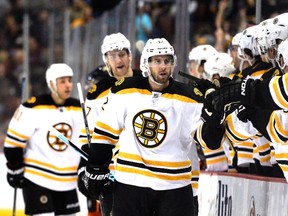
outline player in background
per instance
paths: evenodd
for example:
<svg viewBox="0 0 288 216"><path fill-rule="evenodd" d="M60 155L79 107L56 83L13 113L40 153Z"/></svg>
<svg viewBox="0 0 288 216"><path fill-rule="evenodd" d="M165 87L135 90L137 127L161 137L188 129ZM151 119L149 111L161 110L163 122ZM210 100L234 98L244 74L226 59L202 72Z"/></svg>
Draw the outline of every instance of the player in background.
<svg viewBox="0 0 288 216"><path fill-rule="evenodd" d="M232 37L232 39L231 43L228 48L228 52L232 58L233 60L234 67L236 68L235 72L231 73L228 77L231 79L237 80L240 77L238 76L234 76L236 75L250 65L249 64L242 55L241 57L239 51L238 53L240 39L242 32L240 32L236 34Z"/></svg>
<svg viewBox="0 0 288 216"><path fill-rule="evenodd" d="M197 102L203 99L194 93L194 88L183 83L175 81L171 76L176 63L176 57L173 48L165 38L148 39L141 56L140 67L145 77L129 78L120 80L112 88L103 111L95 125L88 162L85 168L85 175L81 178L86 186L84 193L88 193L92 196L97 196L109 183L108 177L110 172L108 168L112 157L112 149L118 148L118 154L115 163L115 176L113 214L120 216L139 215L161 215L166 216L182 215L193 216L193 195L191 185L191 148L193 140L192 134L200 123L200 116L203 104ZM96 175L98 178L89 178Z"/></svg>
<svg viewBox="0 0 288 216"><path fill-rule="evenodd" d="M247 130L249 131L249 125L247 129L244 125L239 126L240 128L233 124L232 116L228 116L228 124L226 124L226 133L237 152L237 167L240 173L241 172L257 173L261 175L266 175L270 176L272 164L270 163L275 163L271 157L273 153L268 140L258 134L252 138L247 139L250 133L243 132L242 136L240 131ZM273 67L272 61L263 62L262 59L268 59L264 58L269 49L267 47L271 47L269 41L276 41L281 34L270 34L270 40L267 40L267 22L263 22L263 24L245 29L239 39L239 46L240 56L250 62L252 66L246 68L239 73L239 77L245 78L246 76L250 76L254 79L263 79L280 74L282 72L277 67ZM237 115L243 117L254 110L249 109L241 109L238 110ZM272 35L278 36L272 39ZM268 28L273 32L272 27ZM263 48L260 48L260 43ZM277 31L280 32L278 27Z"/></svg>
<svg viewBox="0 0 288 216"><path fill-rule="evenodd" d="M208 44L203 44L205 45L199 45L193 48L192 49L189 53L188 58L187 68L188 74L189 74L195 77L202 79L202 78L206 78L204 71L204 64L210 56L212 56L216 54L217 52L217 50L212 46Z"/></svg>
<svg viewBox="0 0 288 216"><path fill-rule="evenodd" d="M77 169L80 159L79 154L71 147L67 145L50 133L49 128L54 127L62 133L69 139L76 141L79 135L79 127L81 116L81 109L79 101L70 97L72 92L73 84L72 80L73 72L69 66L63 63L51 64L46 73L46 78L47 84L51 92L48 94L32 97L22 104L19 107L10 121L4 145L4 153L7 160L7 169L8 167L7 180L11 187L23 189L23 195L25 206L25 214L30 215L76 215L80 210L77 193Z"/></svg>
<svg viewBox="0 0 288 216"><path fill-rule="evenodd" d="M103 61L105 65L102 65L92 71L89 77L93 79L93 83L89 89L85 101L85 108L90 134L91 138L92 137L94 125L97 120L99 115L102 111L102 107L107 101L107 96L112 86L118 80L125 77L142 76L141 72L131 68L132 60L131 46L129 40L121 33L113 33L105 37L102 44L101 49ZM111 212L113 201L112 182L108 191L108 189L98 198L100 199L101 211L102 216L109 216ZM89 152L89 141L86 132L84 121L82 121L79 141L84 151ZM96 200L88 196L88 211L89 215L98 215L97 211ZM84 175L84 167L86 166L86 162L83 158L79 166L78 173L79 176ZM113 160L112 160L109 167L112 174L114 171ZM78 187L83 187L80 180Z"/></svg>
<svg viewBox="0 0 288 216"><path fill-rule="evenodd" d="M228 53L218 52L216 54L207 59L207 60L204 64L204 69L208 79L217 87L219 87L230 81L229 76L236 71L233 63L233 59ZM235 172L233 165L233 154L234 152L230 145L229 140L225 139L225 140L220 148L214 150L206 149L202 149L205 156L207 166L205 170L208 171L221 171L225 172L227 171L231 172Z"/></svg>
<svg viewBox="0 0 288 216"><path fill-rule="evenodd" d="M275 157L285 176L286 180L288 179L286 162L288 158L282 153L287 151L286 146L282 144L288 140L287 131L287 103L287 73L288 69L287 64L287 59L288 55L287 48L287 39L286 41L281 42L278 48L277 59L279 66L285 74L281 76L276 76L262 80L264 81L250 79L246 79L239 83L232 84L213 93L211 102L214 109L222 109L225 104L238 103L254 108L258 111L248 116L248 119L254 127L262 133L265 138L271 142L275 150ZM225 96L227 92L230 92L229 97Z"/></svg>

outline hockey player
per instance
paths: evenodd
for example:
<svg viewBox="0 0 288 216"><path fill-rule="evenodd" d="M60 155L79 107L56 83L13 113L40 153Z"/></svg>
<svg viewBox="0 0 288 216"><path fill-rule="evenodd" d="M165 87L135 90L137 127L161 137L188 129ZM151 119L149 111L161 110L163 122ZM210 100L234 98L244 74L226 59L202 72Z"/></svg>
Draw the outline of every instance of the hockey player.
<svg viewBox="0 0 288 216"><path fill-rule="evenodd" d="M188 59L189 59L188 63L187 64L188 73L193 76L201 79L203 78L207 78L205 77L204 68L204 64L210 56L212 56L216 54L217 52L217 50L212 46L208 44L203 44L205 45L199 45L193 48L189 53Z"/></svg>
<svg viewBox="0 0 288 216"><path fill-rule="evenodd" d="M191 158L192 134L200 123L202 104L196 102L203 99L194 93L194 88L174 80L171 76L176 63L176 57L173 48L165 38L156 38L148 40L143 50L140 61L140 67L145 77L129 78L119 80L112 88L103 111L96 122L90 147L89 159L85 171L85 175L81 177L85 187L83 192L96 197L109 183L109 164L112 157L112 149L117 148L118 153L115 162L115 176L113 214L120 216L137 215L155 215L164 216L185 215L189 216L193 215L193 197L191 185Z"/></svg>
<svg viewBox="0 0 288 216"><path fill-rule="evenodd" d="M107 98L106 98L112 86L118 80L124 77L138 76L142 76L141 72L131 68L132 58L131 48L129 40L121 33L115 33L108 35L104 39L101 48L102 56L105 66L100 66L91 73L90 76L94 83L88 91L85 103L87 115L87 119L91 137L92 137L93 129L96 121L99 115L102 111L103 104L106 103ZM110 192L108 189L99 197L101 206L101 216L109 216L112 208L113 199L112 186L112 182L111 184ZM87 136L84 121L82 123L79 141L82 145L82 149L88 152L88 146L89 140ZM88 200L88 210L90 216L97 214L95 206L96 200L90 197ZM85 160L81 160L78 171L79 176L84 175L84 168L86 164ZM114 171L113 160L112 160L109 168L112 172ZM78 187L83 187L80 180Z"/></svg>
<svg viewBox="0 0 288 216"><path fill-rule="evenodd" d="M204 64L204 69L208 79L217 86L220 87L221 84L223 84L225 78L230 81L227 77L236 70L233 64L233 60L231 56L227 53L223 53L217 52L216 54L207 59L207 60ZM202 149L206 159L206 164L207 166L205 170L208 171L228 171L229 169L234 172L232 165L232 161L230 157L229 151L223 151L229 149L229 144L226 140L223 145L219 148L214 150L206 149ZM230 163L228 166L228 158Z"/></svg>
<svg viewBox="0 0 288 216"><path fill-rule="evenodd" d="M73 73L72 69L68 65L61 63L50 65L46 72L46 80L51 93L31 98L19 106L10 122L4 145L4 153L7 160L7 169L8 167L7 180L11 187L23 189L23 195L25 206L25 214L30 215L76 215L80 210L77 194L77 169L80 158L79 154L71 147L62 142L49 132L49 127L54 127L62 133L68 138L75 141L79 135L79 119L81 119L81 109L79 101L70 97L73 85L72 81Z"/></svg>
<svg viewBox="0 0 288 216"><path fill-rule="evenodd" d="M240 32L233 36L231 43L229 47L228 52L232 58L233 60L234 67L236 68L235 72L231 73L228 77L231 79L237 79L240 77L236 76L234 75L236 75L250 65L249 64L242 55L241 57L239 51L238 53L240 39L241 37L242 32Z"/></svg>

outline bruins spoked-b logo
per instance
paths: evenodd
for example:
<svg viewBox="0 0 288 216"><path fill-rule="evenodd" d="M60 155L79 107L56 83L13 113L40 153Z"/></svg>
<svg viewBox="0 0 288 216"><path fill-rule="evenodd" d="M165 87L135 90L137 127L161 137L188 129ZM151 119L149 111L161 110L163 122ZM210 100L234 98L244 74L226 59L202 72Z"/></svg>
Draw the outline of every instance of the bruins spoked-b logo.
<svg viewBox="0 0 288 216"><path fill-rule="evenodd" d="M54 135L50 133L50 130L47 135L47 142L52 149L59 152L64 151L66 150L68 146L57 137ZM66 137L69 139L71 138L72 134L72 128L69 124L65 123L59 123L59 124L52 126Z"/></svg>
<svg viewBox="0 0 288 216"><path fill-rule="evenodd" d="M166 136L167 132L167 123L166 119L164 115L158 111L148 109L150 110L145 110L138 113L137 113L133 119L133 127L139 142L141 145L147 148L151 148L159 146L162 143Z"/></svg>

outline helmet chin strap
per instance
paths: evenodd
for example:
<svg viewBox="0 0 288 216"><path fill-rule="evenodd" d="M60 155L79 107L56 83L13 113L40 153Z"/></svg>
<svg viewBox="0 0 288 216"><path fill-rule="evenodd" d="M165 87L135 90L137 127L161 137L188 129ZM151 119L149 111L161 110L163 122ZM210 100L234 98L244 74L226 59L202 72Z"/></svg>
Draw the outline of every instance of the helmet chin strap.
<svg viewBox="0 0 288 216"><path fill-rule="evenodd" d="M53 83L51 80L50 82L50 88L51 92L55 94L58 98L59 97L57 89L56 83Z"/></svg>
<svg viewBox="0 0 288 216"><path fill-rule="evenodd" d="M58 87L51 89L52 93L54 93L55 94L57 98L61 98L60 97L58 93L57 88Z"/></svg>
<svg viewBox="0 0 288 216"><path fill-rule="evenodd" d="M151 81L156 84L160 86L164 85L156 81L150 71L150 68L148 68L148 76Z"/></svg>
<svg viewBox="0 0 288 216"><path fill-rule="evenodd" d="M153 74L149 74L149 79L154 83L160 86L164 85L162 84L157 82L152 75Z"/></svg>

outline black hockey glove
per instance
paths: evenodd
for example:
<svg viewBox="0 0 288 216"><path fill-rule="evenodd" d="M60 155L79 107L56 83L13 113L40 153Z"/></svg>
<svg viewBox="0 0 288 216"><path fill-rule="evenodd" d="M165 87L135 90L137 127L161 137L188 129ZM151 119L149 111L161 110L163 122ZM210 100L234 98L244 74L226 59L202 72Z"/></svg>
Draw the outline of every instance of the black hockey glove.
<svg viewBox="0 0 288 216"><path fill-rule="evenodd" d="M7 176L7 180L10 186L14 188L22 188L24 184L25 180L24 175L24 165L21 163L22 164L12 165L8 163L6 164L8 169Z"/></svg>
<svg viewBox="0 0 288 216"><path fill-rule="evenodd" d="M241 105L235 110L235 111L239 120L243 121L241 122L246 122L251 119L252 115L255 114L255 113L257 110L253 108L246 108L245 106Z"/></svg>
<svg viewBox="0 0 288 216"><path fill-rule="evenodd" d="M253 106L253 103L255 99L255 93L254 86L256 82L260 82L255 80L247 78L240 82L230 82L208 95L207 100L211 103L209 107L211 108L211 107L215 110L221 112L221 111L225 111L226 112L236 108L235 107L236 104L237 108L240 104Z"/></svg>
<svg viewBox="0 0 288 216"><path fill-rule="evenodd" d="M87 168L88 162L83 158L81 158L78 168L78 183L77 181L79 191L88 198L95 201L96 203L96 199L98 200L100 193L100 192L95 193L96 195L91 194L87 187L87 177L85 177L87 171L86 166ZM107 192L111 191L112 185L110 181L111 179L111 173L109 176L109 182L103 187L102 196L104 197L106 192ZM82 145L81 149L89 155L90 153L88 144L83 144L85 145ZM111 188L110 186L111 184ZM88 186L89 188L89 185Z"/></svg>
<svg viewBox="0 0 288 216"><path fill-rule="evenodd" d="M82 178L85 174L85 168L87 164L87 160L85 160L85 159L81 157L80 162L78 166L78 179L77 183L79 191L85 196L89 198L91 198L87 192L86 187L85 189L84 181L83 183ZM81 149L89 155L89 145L87 144L83 144L85 145L82 145Z"/></svg>
<svg viewBox="0 0 288 216"><path fill-rule="evenodd" d="M201 113L201 117L202 121L209 125L218 127L222 125L225 119L225 113L222 111L215 110L212 108L211 107L210 100L206 100L211 93L215 92L215 89L210 89L206 91L204 104Z"/></svg>
<svg viewBox="0 0 288 216"><path fill-rule="evenodd" d="M110 184L109 177L110 172L106 165L103 167L95 165L88 162L86 167L85 168L85 173L82 177L81 179L83 182L85 191L80 191L84 194L88 194L89 197L97 199L104 189L104 187L108 186Z"/></svg>

